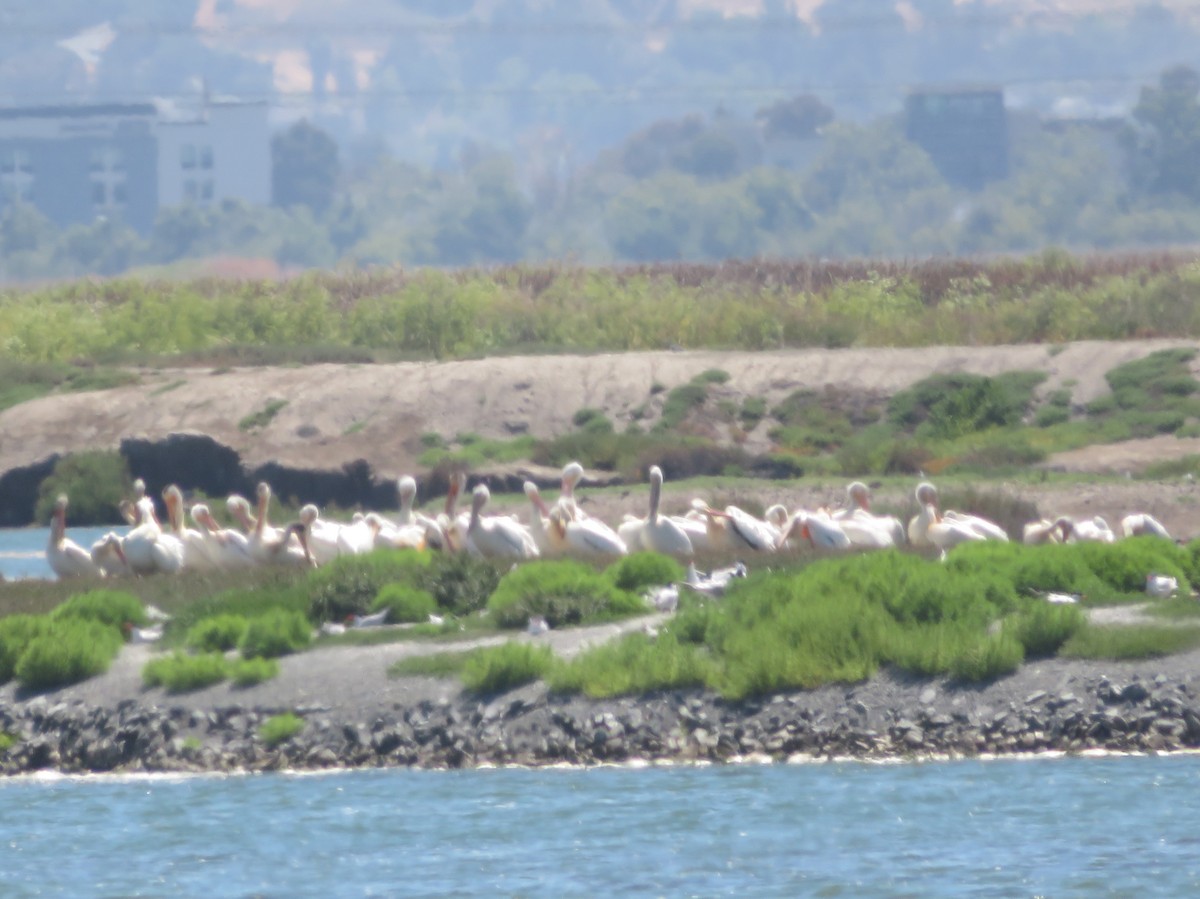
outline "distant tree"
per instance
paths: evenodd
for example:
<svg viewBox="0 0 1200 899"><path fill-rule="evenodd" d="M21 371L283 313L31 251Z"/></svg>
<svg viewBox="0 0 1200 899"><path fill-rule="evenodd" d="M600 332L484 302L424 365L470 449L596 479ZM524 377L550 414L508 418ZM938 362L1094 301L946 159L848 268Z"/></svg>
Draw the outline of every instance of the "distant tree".
<svg viewBox="0 0 1200 899"><path fill-rule="evenodd" d="M303 205L320 214L325 212L333 202L340 172L339 156L337 143L328 133L306 121L299 121L272 139L272 203L277 206Z"/></svg>
<svg viewBox="0 0 1200 899"><path fill-rule="evenodd" d="M116 219L104 218L87 225L76 225L67 230L62 236L56 248L55 259L68 269L80 274L92 274L111 275L118 274L131 266L144 248L136 232Z"/></svg>
<svg viewBox="0 0 1200 899"><path fill-rule="evenodd" d="M436 216L437 223L433 241L436 258L428 261L452 265L459 265L480 262L512 262L521 258L523 238L532 214L529 203L517 187L511 159L489 158L476 164L470 174L471 182L465 191L451 191L444 199Z"/></svg>
<svg viewBox="0 0 1200 899"><path fill-rule="evenodd" d="M50 244L54 237L54 228L47 218L33 206L26 203L13 203L4 207L0 215L0 255L7 256L15 253L36 251Z"/></svg>
<svg viewBox="0 0 1200 899"><path fill-rule="evenodd" d="M739 147L737 142L731 135L719 130L709 129L673 154L672 163L678 169L704 179L721 179L730 177L737 171L739 156Z"/></svg>
<svg viewBox="0 0 1200 899"><path fill-rule="evenodd" d="M1131 177L1135 187L1146 193L1166 194L1175 193L1200 201L1200 74L1187 66L1177 65L1162 71L1158 86L1143 87L1138 102L1133 111L1134 124L1123 134L1123 141L1129 156Z"/></svg>
<svg viewBox="0 0 1200 899"><path fill-rule="evenodd" d="M834 110L810 94L802 94L786 100L782 100L758 110L755 116L762 126L765 139L769 140L786 139L801 139L814 137L820 128L834 120Z"/></svg>

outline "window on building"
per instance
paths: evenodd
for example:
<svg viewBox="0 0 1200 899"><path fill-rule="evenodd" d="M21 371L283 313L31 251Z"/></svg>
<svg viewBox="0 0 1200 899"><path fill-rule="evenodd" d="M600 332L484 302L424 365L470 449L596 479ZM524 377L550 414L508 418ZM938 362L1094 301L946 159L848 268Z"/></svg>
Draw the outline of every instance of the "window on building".
<svg viewBox="0 0 1200 899"><path fill-rule="evenodd" d="M181 162L182 169L192 169L196 168L197 158L196 146L192 144L185 144L180 146Z"/></svg>
<svg viewBox="0 0 1200 899"><path fill-rule="evenodd" d="M201 145L199 148L199 167L210 171L213 167L213 149L211 145Z"/></svg>
<svg viewBox="0 0 1200 899"><path fill-rule="evenodd" d="M200 196L203 201L211 201L214 196L214 184L212 179L206 179L200 182Z"/></svg>
<svg viewBox="0 0 1200 899"><path fill-rule="evenodd" d="M92 183L92 203L96 206L103 206L107 205L108 197L107 184L102 181L97 181Z"/></svg>
<svg viewBox="0 0 1200 899"><path fill-rule="evenodd" d="M194 201L197 197L197 181L189 179L184 182L184 198L190 201Z"/></svg>
<svg viewBox="0 0 1200 899"><path fill-rule="evenodd" d="M126 186L124 181L117 181L112 186L111 198L114 205L124 205L127 201Z"/></svg>

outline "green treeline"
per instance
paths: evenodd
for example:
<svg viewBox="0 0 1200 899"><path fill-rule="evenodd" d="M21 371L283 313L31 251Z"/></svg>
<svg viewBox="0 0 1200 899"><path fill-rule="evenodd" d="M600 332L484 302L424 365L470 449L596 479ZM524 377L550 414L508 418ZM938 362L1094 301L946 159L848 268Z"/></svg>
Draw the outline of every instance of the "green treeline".
<svg viewBox="0 0 1200 899"><path fill-rule="evenodd" d="M1073 256L1056 250L1031 257L976 261L952 259L919 263L750 261L712 265L650 265L623 267L517 266L486 269L314 273L284 281L87 281L0 292L0 350L11 361L42 364L76 360L110 361L154 357L212 359L247 348L319 348L344 361L413 357L451 358L500 352L662 349L671 346L752 350L786 347L969 345L1200 335L1200 268L1193 254Z"/></svg>

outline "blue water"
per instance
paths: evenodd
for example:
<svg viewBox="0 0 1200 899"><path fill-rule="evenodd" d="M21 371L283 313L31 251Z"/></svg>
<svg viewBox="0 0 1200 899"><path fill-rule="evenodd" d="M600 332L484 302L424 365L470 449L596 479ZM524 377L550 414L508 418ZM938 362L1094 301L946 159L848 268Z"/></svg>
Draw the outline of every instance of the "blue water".
<svg viewBox="0 0 1200 899"><path fill-rule="evenodd" d="M49 528L25 528L21 529L0 529L0 574L10 580L30 578L53 579L54 575L45 558L45 551L49 535ZM70 527L67 536L85 549L89 549L92 543L110 531L124 534L129 528L125 525L97 527Z"/></svg>
<svg viewBox="0 0 1200 899"><path fill-rule="evenodd" d="M1024 896L1191 896L1200 894L1200 758L1179 756L875 765L844 763L811 766L443 772L373 771L314 776L261 775L235 778L35 780L0 781L0 896L559 896L638 895L1003 897Z"/></svg>

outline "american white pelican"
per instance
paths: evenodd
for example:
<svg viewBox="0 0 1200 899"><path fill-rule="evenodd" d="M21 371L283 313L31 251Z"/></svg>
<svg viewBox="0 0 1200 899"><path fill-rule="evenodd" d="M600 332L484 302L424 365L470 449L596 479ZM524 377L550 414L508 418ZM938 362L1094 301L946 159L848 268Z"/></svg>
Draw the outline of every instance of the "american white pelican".
<svg viewBox="0 0 1200 899"><path fill-rule="evenodd" d="M305 529L310 552L318 565L325 564L343 554L338 542L341 525L319 518L319 508L314 504L306 504L298 511L298 520Z"/></svg>
<svg viewBox="0 0 1200 899"><path fill-rule="evenodd" d="M1115 541L1115 535L1103 517L1097 516L1091 519L1076 521L1068 516L1060 516L1056 521L1064 543L1089 542L1111 543Z"/></svg>
<svg viewBox="0 0 1200 899"><path fill-rule="evenodd" d="M101 577L105 573L102 567L94 561L91 554L65 535L68 500L66 494L60 494L56 499L50 526L50 533L46 551L47 562L59 579L78 577Z"/></svg>
<svg viewBox="0 0 1200 899"><path fill-rule="evenodd" d="M269 506L272 494L271 489L266 482L260 482L256 489L258 503L257 516L250 517L246 501L240 497L232 496L227 502L230 511L246 524L253 525L247 540L252 557L260 564L278 564L302 566L311 566L315 561L307 545L307 536L303 524L297 523L285 529L275 528L268 523Z"/></svg>
<svg viewBox="0 0 1200 899"><path fill-rule="evenodd" d="M561 478L561 492L556 504L564 509L572 521L589 517L579 508L574 495L575 486L584 478L585 471L581 463L574 461L564 466Z"/></svg>
<svg viewBox="0 0 1200 899"><path fill-rule="evenodd" d="M248 539L245 534L233 529L221 528L206 503L195 503L190 510L191 517L198 527L216 567L220 569L232 569L252 567L257 564L251 552Z"/></svg>
<svg viewBox="0 0 1200 899"><path fill-rule="evenodd" d="M558 548L551 544L549 533L551 511L541 497L539 489L535 483L527 480L523 484L523 489L532 506L532 513L530 519L529 532L542 556L550 555L556 552Z"/></svg>
<svg viewBox="0 0 1200 899"><path fill-rule="evenodd" d="M1145 591L1148 595L1159 598L1165 598L1173 596L1178 589L1178 580L1173 576L1150 573L1146 577L1146 584Z"/></svg>
<svg viewBox="0 0 1200 899"><path fill-rule="evenodd" d="M405 549L426 549L426 528L423 524L415 523L403 526L397 525L375 512L370 512L365 515L365 521L373 532L374 548Z"/></svg>
<svg viewBox="0 0 1200 899"><path fill-rule="evenodd" d="M1120 524L1121 530L1124 537L1141 536L1155 536L1170 540L1171 536L1165 527L1154 517L1146 513L1133 513L1123 517Z"/></svg>
<svg viewBox="0 0 1200 899"><path fill-rule="evenodd" d="M1023 543L1029 545L1037 545L1062 542L1059 526L1057 522L1044 518L1037 521L1029 522L1023 526Z"/></svg>
<svg viewBox="0 0 1200 899"><path fill-rule="evenodd" d="M937 524L940 538L952 546L967 539L992 539L1005 542L1009 540L1007 533L997 524L981 517L954 511L941 511L937 489L932 483L922 481L916 488L915 495L921 510L908 524L908 541L914 545L929 545L930 540L925 531L930 524ZM932 518L926 518L926 506L932 506ZM965 537L966 533L974 534L975 538ZM914 540L914 527L918 532Z"/></svg>
<svg viewBox="0 0 1200 899"><path fill-rule="evenodd" d="M958 512L954 510L948 510L941 515L944 519L962 524L979 534L985 539L990 539L1005 542L1010 541L1007 532L999 525L985 518L970 514Z"/></svg>
<svg viewBox="0 0 1200 899"><path fill-rule="evenodd" d="M894 516L878 515L870 510L870 492L868 486L859 480L848 485L847 490L848 506L833 513L832 518L839 523L847 519L868 522L872 527L872 532L863 538L864 542L859 545L874 546L878 545L876 531L881 531L887 535L885 545L900 546L906 542L906 535L903 523Z"/></svg>
<svg viewBox="0 0 1200 899"><path fill-rule="evenodd" d="M350 523L340 525L337 532L338 547L343 555L361 555L370 552L375 548L378 529L374 524L378 517L369 521L367 516L356 513Z"/></svg>
<svg viewBox="0 0 1200 899"><path fill-rule="evenodd" d="M650 490L648 516L644 519L624 522L618 533L630 548L634 547L680 557L691 558L695 551L687 532L673 519L659 514L663 476L661 468L656 465L649 469Z"/></svg>
<svg viewBox="0 0 1200 899"><path fill-rule="evenodd" d="M686 571L684 586L693 591L715 598L723 596L727 592L730 582L736 578L744 578L748 576L748 569L743 562L738 561L732 566L713 570L707 573L698 571L694 563L690 562Z"/></svg>
<svg viewBox="0 0 1200 899"><path fill-rule="evenodd" d="M769 552L777 548L781 539L781 531L771 523L757 518L736 506L730 505L723 510L713 509L701 500L693 500L693 507L705 516L707 533L712 544L721 549L736 552L746 551Z"/></svg>
<svg viewBox="0 0 1200 899"><path fill-rule="evenodd" d="M490 499L490 493L486 485L480 484L474 488L470 516L466 533L466 548L471 552L485 558L527 559L537 557L538 550L529 532L521 525L511 518L503 516L484 516L483 511Z"/></svg>
<svg viewBox="0 0 1200 899"><path fill-rule="evenodd" d="M920 547L936 547L944 557L947 551L960 543L987 540L984 536L964 523L945 519L940 515L934 502L926 502L922 507L920 513L910 521L908 529L910 544ZM918 499L922 496L918 487Z"/></svg>
<svg viewBox="0 0 1200 899"><path fill-rule="evenodd" d="M400 510L395 520L395 526L401 530L414 526L419 528L423 534L426 527L433 519L415 510L414 505L417 492L417 482L412 476L404 475L398 479L397 486L400 503Z"/></svg>
<svg viewBox="0 0 1200 899"><path fill-rule="evenodd" d="M838 522L825 514L814 514L804 510L799 510L791 518L787 526L781 533L778 543L780 547L794 535L800 539L808 541L813 547L821 550L840 551L849 550L853 544Z"/></svg>
<svg viewBox="0 0 1200 899"><path fill-rule="evenodd" d="M89 555L95 564L103 571L106 576L120 576L134 574L123 552L121 545L121 536L114 532L110 531L92 544Z"/></svg>
<svg viewBox="0 0 1200 899"><path fill-rule="evenodd" d="M130 526L136 526L142 523L141 513L144 508L144 500L146 496L146 486L143 478L136 478L133 483L133 500L123 500L119 503L118 507L123 517Z"/></svg>
<svg viewBox="0 0 1200 899"><path fill-rule="evenodd" d="M200 531L186 526L184 519L184 502L182 494L177 485L172 484L163 489L163 498L168 512L168 532L179 540L183 547L183 566L190 569L210 570L219 567L209 549L209 543Z"/></svg>
<svg viewBox="0 0 1200 899"><path fill-rule="evenodd" d="M547 540L556 550L570 555L600 560L611 559L628 554L628 548L624 540L606 524L595 518L571 520L566 509L556 506L550 513Z"/></svg>
<svg viewBox="0 0 1200 899"><path fill-rule="evenodd" d="M834 522L842 531L854 546L866 549L882 549L895 547L904 543L904 530L897 519L870 515L844 517Z"/></svg>
<svg viewBox="0 0 1200 899"><path fill-rule="evenodd" d="M139 505L147 502L145 520L120 538L120 547L126 561L135 574L175 573L181 570L184 564L184 549L182 541L172 534L164 532L154 512L152 503L147 496Z"/></svg>

